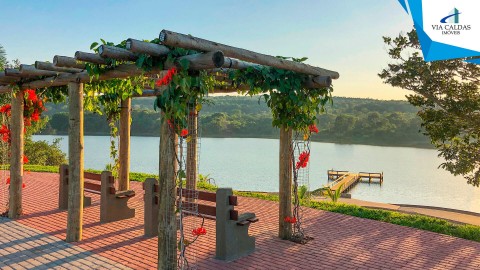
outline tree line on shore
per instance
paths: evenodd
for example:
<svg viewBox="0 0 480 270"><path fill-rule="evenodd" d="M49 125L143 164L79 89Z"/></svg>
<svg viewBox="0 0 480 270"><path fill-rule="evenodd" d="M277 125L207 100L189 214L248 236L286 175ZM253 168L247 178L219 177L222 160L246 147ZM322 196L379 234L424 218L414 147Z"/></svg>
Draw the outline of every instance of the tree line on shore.
<svg viewBox="0 0 480 270"><path fill-rule="evenodd" d="M312 136L313 141L354 144L363 144L389 146L431 147L428 138L422 134L420 120L416 114L418 110L405 101L393 101L353 98L335 97L332 105L327 105L325 112L319 116L318 127L319 133ZM223 96L219 97L211 97L209 103L203 106L200 115L201 137L242 137L265 138L278 138L279 131L271 125L272 117L269 109L260 97ZM153 98L139 98L132 101L132 117L131 136L158 136L160 127L160 113L153 110ZM68 133L68 113L66 104L47 104L47 111L45 115L49 119L45 127L39 134L51 134L64 135ZM109 135L109 129L105 116L87 112L84 117L85 123L84 130L86 135Z"/></svg>

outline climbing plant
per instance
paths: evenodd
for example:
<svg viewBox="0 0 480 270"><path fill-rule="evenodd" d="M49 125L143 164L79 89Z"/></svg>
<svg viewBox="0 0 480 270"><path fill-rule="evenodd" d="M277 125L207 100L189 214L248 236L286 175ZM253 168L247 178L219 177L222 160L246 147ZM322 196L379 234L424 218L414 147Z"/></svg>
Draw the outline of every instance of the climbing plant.
<svg viewBox="0 0 480 270"><path fill-rule="evenodd" d="M286 216L284 222L292 224L293 228L290 240L300 243L305 243L312 238L307 236L302 227L301 202L307 200L309 193L308 164L310 156L310 139L311 133L318 133L315 123L318 115L327 103L332 101L331 97L332 87L318 88L313 89L304 87L303 83L309 79L308 75L271 67L256 65L243 70L232 71L228 74L235 86L248 85L247 95L262 95L272 112L273 119L272 125L279 128L290 129L296 133L291 143L291 163L293 175L293 190L292 194L293 200L293 216ZM303 62L308 58L290 59L296 62Z"/></svg>

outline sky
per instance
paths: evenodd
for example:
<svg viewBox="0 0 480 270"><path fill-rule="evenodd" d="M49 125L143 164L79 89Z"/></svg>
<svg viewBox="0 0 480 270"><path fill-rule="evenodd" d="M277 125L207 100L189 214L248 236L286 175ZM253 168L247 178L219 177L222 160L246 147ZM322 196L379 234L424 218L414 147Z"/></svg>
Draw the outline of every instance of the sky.
<svg viewBox="0 0 480 270"><path fill-rule="evenodd" d="M5 49L9 60L18 59L24 64L32 64L36 61L53 61L53 55L74 56L75 51L88 51L91 43L101 38L116 43L128 38L151 40L158 37L161 30L165 29L275 56L308 57L307 63L316 66L340 72L340 78L334 81L334 96L386 99L403 99L410 92L383 84L377 74L391 61L387 55L387 48L383 43L382 36L394 36L410 30L414 26L410 18L403 10L397 0L337 0L333 1L305 0L249 0L235 1L193 0L171 1L125 0L79 1L57 0L0 0L0 16L2 23L0 30L0 43Z"/></svg>

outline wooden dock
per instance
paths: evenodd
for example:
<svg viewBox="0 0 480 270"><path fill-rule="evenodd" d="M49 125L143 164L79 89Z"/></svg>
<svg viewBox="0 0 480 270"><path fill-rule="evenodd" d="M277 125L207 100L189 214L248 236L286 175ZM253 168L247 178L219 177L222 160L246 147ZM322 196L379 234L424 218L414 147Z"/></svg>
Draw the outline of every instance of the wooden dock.
<svg viewBox="0 0 480 270"><path fill-rule="evenodd" d="M361 181L366 181L367 179L369 183L372 183L372 180L378 180L378 183L383 184L383 173L376 173L362 172L356 173L345 171L328 170L327 175L328 173L328 180L334 181L329 184L330 188L334 191L338 190L340 187L342 193L348 190L352 187L357 183Z"/></svg>

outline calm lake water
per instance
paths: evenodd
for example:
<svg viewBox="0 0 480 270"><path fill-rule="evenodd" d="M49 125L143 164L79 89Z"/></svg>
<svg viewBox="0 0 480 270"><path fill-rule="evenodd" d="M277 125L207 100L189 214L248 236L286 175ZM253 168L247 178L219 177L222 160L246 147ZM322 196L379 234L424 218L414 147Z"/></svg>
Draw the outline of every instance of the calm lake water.
<svg viewBox="0 0 480 270"><path fill-rule="evenodd" d="M441 169L437 169L442 160L438 158L436 150L398 147L386 147L359 145L347 145L312 142L310 165L310 189L316 189L327 183L327 169L374 172L384 172L384 182L382 186L377 184L359 183L351 192L353 198L378 202L411 204L437 206L470 211L480 212L480 189L467 184L463 177L455 177ZM278 139L214 138L202 138L200 154L200 173L209 175L215 179L217 185L240 190L265 191L278 192ZM151 137L131 137L131 171L138 172L158 173L158 158L159 138ZM85 168L103 169L109 161L109 136L85 136ZM68 152L68 138L64 136L37 135L33 140L45 140L50 142L55 138L63 138L60 144L63 151Z"/></svg>

